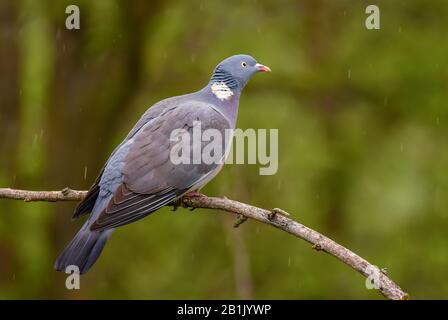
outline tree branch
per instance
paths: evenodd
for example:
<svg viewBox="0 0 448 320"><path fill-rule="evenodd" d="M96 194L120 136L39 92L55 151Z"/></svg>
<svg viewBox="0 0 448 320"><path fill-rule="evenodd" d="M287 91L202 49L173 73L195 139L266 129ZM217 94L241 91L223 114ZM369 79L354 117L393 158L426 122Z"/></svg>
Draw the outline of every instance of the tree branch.
<svg viewBox="0 0 448 320"><path fill-rule="evenodd" d="M182 198L181 203L184 207L198 208L217 209L238 215L240 221L242 217L252 219L274 227L293 235L310 243L314 249L325 252L333 256L374 282L385 297L390 299L399 300L408 299L409 297L396 283L389 278L385 271L381 270L353 252L325 236L289 218L289 214L282 210L277 208L270 211L236 201L225 198L208 197L204 195L188 197ZM21 200L28 201L81 201L85 196L87 191L77 191L66 188L60 191L32 191L4 188L0 188L0 198Z"/></svg>
<svg viewBox="0 0 448 320"><path fill-rule="evenodd" d="M38 201L46 201L50 202L63 201L81 201L86 195L88 191L78 191L65 188L60 191L34 191L22 190L6 188L0 188L0 198L7 199L23 200L27 202Z"/></svg>

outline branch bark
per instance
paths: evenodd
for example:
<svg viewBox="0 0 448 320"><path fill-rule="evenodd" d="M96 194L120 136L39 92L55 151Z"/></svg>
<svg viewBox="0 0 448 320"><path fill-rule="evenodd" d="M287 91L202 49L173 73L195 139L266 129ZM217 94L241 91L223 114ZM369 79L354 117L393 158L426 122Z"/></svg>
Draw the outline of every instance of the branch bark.
<svg viewBox="0 0 448 320"><path fill-rule="evenodd" d="M343 246L318 232L299 223L288 217L288 213L280 209L267 210L226 198L208 197L204 195L188 197L182 198L181 205L185 207L196 208L216 209L238 215L239 219L242 217L252 219L274 227L284 231L308 242L312 244L312 248L318 251L323 251L333 256L360 273L365 277L372 280L384 297L396 300L403 300L409 298L408 294L403 291L385 272ZM85 196L87 191L78 191L67 188L60 191L35 191L21 190L6 188L0 188L0 198L30 201L81 201Z"/></svg>

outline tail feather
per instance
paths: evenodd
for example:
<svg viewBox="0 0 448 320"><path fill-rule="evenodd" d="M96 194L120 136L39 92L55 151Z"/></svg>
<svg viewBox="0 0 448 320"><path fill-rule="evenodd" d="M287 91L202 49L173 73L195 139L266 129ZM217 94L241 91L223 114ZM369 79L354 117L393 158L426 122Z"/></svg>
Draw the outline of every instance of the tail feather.
<svg viewBox="0 0 448 320"><path fill-rule="evenodd" d="M65 272L66 268L71 265L77 266L82 274L86 273L94 264L100 255L108 239L113 231L113 229L109 229L104 231L91 231L89 227L89 222L87 222L80 230L57 259L54 266L57 271Z"/></svg>

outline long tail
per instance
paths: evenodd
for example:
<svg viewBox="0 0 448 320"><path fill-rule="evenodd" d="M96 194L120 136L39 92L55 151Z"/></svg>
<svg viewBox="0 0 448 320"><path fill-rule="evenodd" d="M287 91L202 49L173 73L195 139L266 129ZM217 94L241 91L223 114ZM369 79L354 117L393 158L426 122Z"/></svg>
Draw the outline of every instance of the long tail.
<svg viewBox="0 0 448 320"><path fill-rule="evenodd" d="M94 264L100 255L107 241L114 229L111 229L103 231L90 231L89 221L87 221L68 245L57 259L54 266L57 271L65 272L66 268L71 265L77 266L82 274L86 273Z"/></svg>

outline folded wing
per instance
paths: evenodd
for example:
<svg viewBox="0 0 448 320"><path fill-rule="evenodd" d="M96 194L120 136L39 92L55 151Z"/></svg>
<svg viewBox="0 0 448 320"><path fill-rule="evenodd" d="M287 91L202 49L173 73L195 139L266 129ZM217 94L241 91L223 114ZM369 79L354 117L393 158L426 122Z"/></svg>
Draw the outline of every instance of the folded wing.
<svg viewBox="0 0 448 320"><path fill-rule="evenodd" d="M124 225L140 219L175 200L194 188L197 183L220 169L219 165L214 163L210 164L203 163L197 164L174 164L170 158L171 148L175 147L177 142L170 139L174 129L185 129L191 133L194 121L200 121L202 130L212 128L220 131L224 138L225 130L230 128L229 121L209 105L202 102L188 102L171 107L159 116L146 124L133 136L129 150L124 159L125 163L123 169L123 181L114 193L108 204L91 226L91 230L103 230ZM202 142L203 146L209 142Z"/></svg>

